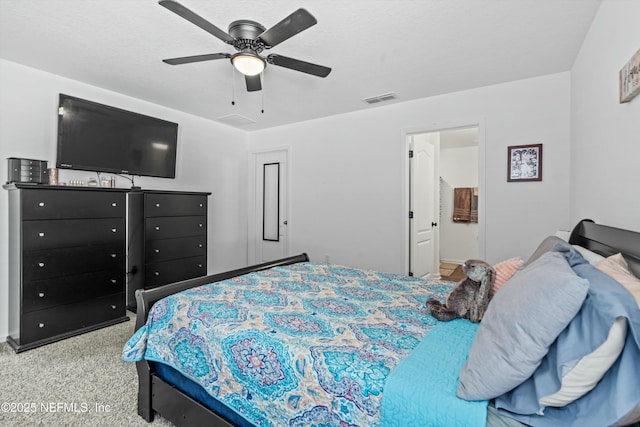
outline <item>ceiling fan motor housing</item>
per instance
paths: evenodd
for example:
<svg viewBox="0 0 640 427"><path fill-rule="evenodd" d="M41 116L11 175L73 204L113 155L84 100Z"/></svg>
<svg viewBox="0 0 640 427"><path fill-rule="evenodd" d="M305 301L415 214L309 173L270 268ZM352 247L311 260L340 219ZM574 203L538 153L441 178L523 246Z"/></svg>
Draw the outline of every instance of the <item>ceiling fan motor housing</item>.
<svg viewBox="0 0 640 427"><path fill-rule="evenodd" d="M255 52L259 52L263 50L265 46L262 42L258 40L258 36L264 32L266 28L257 22L249 20L238 20L230 23L228 33L236 40L233 44L236 49L241 51L249 48Z"/></svg>

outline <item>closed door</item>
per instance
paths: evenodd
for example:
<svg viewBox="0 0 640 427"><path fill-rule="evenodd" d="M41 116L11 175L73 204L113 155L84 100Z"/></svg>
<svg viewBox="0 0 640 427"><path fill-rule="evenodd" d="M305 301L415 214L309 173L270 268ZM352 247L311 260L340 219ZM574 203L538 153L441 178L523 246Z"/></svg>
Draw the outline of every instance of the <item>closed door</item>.
<svg viewBox="0 0 640 427"><path fill-rule="evenodd" d="M260 263L282 258L288 256L288 220L287 216L288 208L288 199L287 176L288 171L287 158L287 150L279 150L275 151L263 152L254 154L254 181L253 192L254 196L252 237L253 243L252 247L254 254L254 263Z"/></svg>
<svg viewBox="0 0 640 427"><path fill-rule="evenodd" d="M438 186L436 168L437 164L435 155L439 137L438 133L415 135L410 145L412 153L410 161L410 261L410 274L419 277L430 275L438 278L439 272L438 253L436 239L437 214L439 206L437 202Z"/></svg>

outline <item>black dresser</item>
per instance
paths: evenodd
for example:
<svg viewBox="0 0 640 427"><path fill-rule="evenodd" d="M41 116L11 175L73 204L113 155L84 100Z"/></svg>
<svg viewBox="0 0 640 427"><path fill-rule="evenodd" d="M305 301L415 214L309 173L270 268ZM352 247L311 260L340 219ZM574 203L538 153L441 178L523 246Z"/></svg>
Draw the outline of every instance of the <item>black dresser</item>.
<svg viewBox="0 0 640 427"><path fill-rule="evenodd" d="M9 335L6 341L18 352L127 320L125 303L126 255L126 189L85 188L14 183L3 187L9 191Z"/></svg>
<svg viewBox="0 0 640 427"><path fill-rule="evenodd" d="M170 283L206 275L207 271L207 222L208 196L212 193L144 190L132 191L128 194L128 263L127 308L136 309L135 293L136 289L148 289Z"/></svg>

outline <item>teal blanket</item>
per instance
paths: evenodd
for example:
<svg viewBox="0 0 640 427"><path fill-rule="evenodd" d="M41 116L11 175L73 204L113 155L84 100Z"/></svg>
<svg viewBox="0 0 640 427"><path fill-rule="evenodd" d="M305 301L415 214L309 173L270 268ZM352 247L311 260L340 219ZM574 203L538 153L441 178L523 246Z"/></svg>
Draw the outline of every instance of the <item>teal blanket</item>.
<svg viewBox="0 0 640 427"><path fill-rule="evenodd" d="M467 401L456 397L460 370L465 362L479 325L462 319L457 319L452 321L438 323L413 351L390 373L385 384L381 412L381 425L385 427L435 426L459 426L470 427L486 425L487 401Z"/></svg>

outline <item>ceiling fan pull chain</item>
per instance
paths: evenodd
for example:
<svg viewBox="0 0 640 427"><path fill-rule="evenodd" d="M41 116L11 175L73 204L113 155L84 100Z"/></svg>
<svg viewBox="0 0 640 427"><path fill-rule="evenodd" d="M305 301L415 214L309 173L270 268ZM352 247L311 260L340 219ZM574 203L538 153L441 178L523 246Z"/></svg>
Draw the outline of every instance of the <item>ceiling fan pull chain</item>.
<svg viewBox="0 0 640 427"><path fill-rule="evenodd" d="M261 91L261 113L264 114L264 94L265 90ZM262 87L264 87L264 72L260 74L261 84Z"/></svg>
<svg viewBox="0 0 640 427"><path fill-rule="evenodd" d="M231 67L232 81L232 100L231 104L234 105L235 105L235 73L233 67Z"/></svg>

